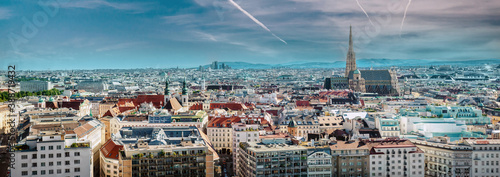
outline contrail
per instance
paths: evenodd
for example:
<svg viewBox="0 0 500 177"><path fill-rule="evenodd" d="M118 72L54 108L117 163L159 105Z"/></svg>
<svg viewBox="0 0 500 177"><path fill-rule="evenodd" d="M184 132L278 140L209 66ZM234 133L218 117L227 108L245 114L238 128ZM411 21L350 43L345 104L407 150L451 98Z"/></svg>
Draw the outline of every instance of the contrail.
<svg viewBox="0 0 500 177"><path fill-rule="evenodd" d="M260 26L269 32L275 37L284 43L286 44L288 43L276 35L262 23L241 7L236 3L232 0L230 0L228 1L232 4L242 12L246 15L252 20Z"/></svg>
<svg viewBox="0 0 500 177"><path fill-rule="evenodd" d="M404 23L408 9L412 1L413 0L409 0L405 10L404 13L403 19L401 24L400 31L400 38L401 36L401 35Z"/></svg>
<svg viewBox="0 0 500 177"><path fill-rule="evenodd" d="M371 20L369 16L365 10L364 9L359 2L359 0L356 0L356 1L358 5L365 14L367 17L370 23L374 26L375 26Z"/></svg>

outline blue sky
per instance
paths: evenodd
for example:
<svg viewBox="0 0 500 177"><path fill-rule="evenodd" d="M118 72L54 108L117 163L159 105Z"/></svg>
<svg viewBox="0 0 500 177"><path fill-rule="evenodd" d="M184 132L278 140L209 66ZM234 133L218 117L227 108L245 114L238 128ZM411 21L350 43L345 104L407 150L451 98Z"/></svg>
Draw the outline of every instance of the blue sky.
<svg viewBox="0 0 500 177"><path fill-rule="evenodd" d="M348 42L349 25L353 26L355 50L357 59L368 58L409 59L459 60L478 59L500 59L500 0L460 0L448 1L420 0L414 1L409 5L402 30L401 26L405 10L408 4L408 0L359 0L359 5L353 0L234 0L248 15L239 9L228 0L189 0L135 1L123 0L119 1L103 0L2 0L0 5L0 66L5 69L10 64L15 64L21 69L33 69L37 70L54 69L131 68L146 68L194 67L215 61L237 61L274 64L300 61L331 62L345 60L345 52ZM369 17L363 12L363 8Z"/></svg>

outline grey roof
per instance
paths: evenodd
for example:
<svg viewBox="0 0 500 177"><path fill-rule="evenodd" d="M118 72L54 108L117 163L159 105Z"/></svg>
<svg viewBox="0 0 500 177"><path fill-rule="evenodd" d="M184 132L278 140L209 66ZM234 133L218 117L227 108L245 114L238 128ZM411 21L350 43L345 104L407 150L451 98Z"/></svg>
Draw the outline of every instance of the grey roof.
<svg viewBox="0 0 500 177"><path fill-rule="evenodd" d="M119 136L119 140L123 142L124 144L135 143L140 140L148 142L149 145L151 145L179 144L182 140L194 142L196 139L200 138L200 134L197 128L193 126L180 126L176 127L162 127L164 128L156 127L124 127L120 129Z"/></svg>
<svg viewBox="0 0 500 177"><path fill-rule="evenodd" d="M361 73L361 77L365 79L366 80L391 80L391 76L389 72L389 70L359 70ZM353 72L355 71L350 71L348 77L349 79L353 79Z"/></svg>

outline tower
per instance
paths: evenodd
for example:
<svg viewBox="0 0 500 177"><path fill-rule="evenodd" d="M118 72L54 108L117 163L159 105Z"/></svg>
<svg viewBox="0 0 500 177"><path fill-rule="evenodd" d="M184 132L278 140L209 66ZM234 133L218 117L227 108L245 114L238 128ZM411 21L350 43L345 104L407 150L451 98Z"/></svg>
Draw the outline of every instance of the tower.
<svg viewBox="0 0 500 177"><path fill-rule="evenodd" d="M182 106L188 106L188 90L186 86L186 78L184 78L182 92L181 101L182 99L181 103L182 101Z"/></svg>
<svg viewBox="0 0 500 177"><path fill-rule="evenodd" d="M205 79L203 74L202 77L202 81L200 90L202 91L205 90Z"/></svg>
<svg viewBox="0 0 500 177"><path fill-rule="evenodd" d="M170 81L168 75L165 81L165 85L164 96L164 104L166 105L169 100L170 100L171 96L169 88L169 83Z"/></svg>
<svg viewBox="0 0 500 177"><path fill-rule="evenodd" d="M352 26L350 26L349 43L349 48L347 54L346 60L346 64L345 77L348 77L350 71L353 71L357 69L356 62L355 54L353 49L352 32Z"/></svg>
<svg viewBox="0 0 500 177"><path fill-rule="evenodd" d="M287 128L289 133L291 134L289 135L295 136L293 137L297 136L298 132L297 134L297 123L294 119L293 117L292 117L289 123Z"/></svg>

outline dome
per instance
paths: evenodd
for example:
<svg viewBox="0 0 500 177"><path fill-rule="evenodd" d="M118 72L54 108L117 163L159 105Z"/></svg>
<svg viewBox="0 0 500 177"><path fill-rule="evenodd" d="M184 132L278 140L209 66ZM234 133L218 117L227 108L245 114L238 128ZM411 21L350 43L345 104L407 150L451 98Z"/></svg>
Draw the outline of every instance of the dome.
<svg viewBox="0 0 500 177"><path fill-rule="evenodd" d="M293 119L289 122L288 127L295 128L293 127L297 127L297 122L292 118Z"/></svg>
<svg viewBox="0 0 500 177"><path fill-rule="evenodd" d="M360 72L357 68L353 73L354 74L360 74Z"/></svg>

